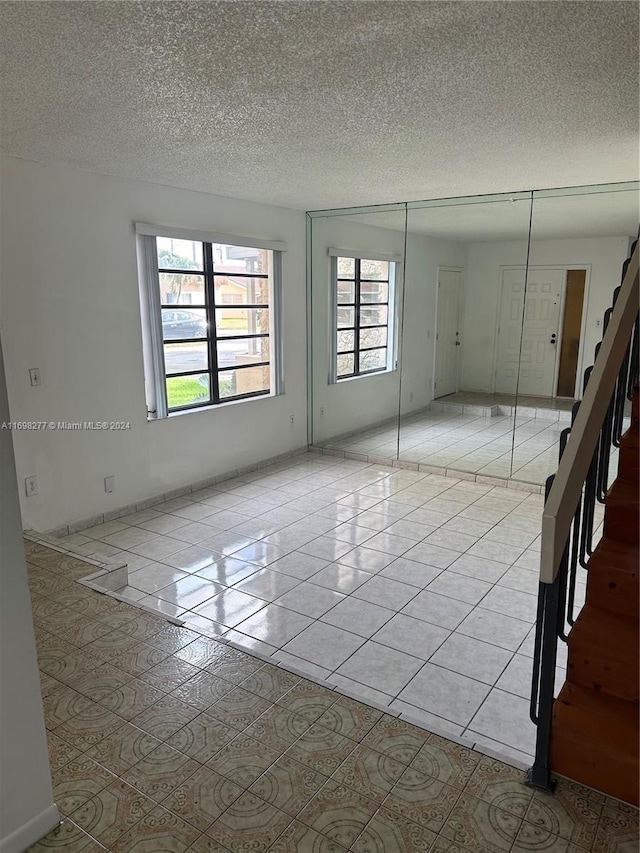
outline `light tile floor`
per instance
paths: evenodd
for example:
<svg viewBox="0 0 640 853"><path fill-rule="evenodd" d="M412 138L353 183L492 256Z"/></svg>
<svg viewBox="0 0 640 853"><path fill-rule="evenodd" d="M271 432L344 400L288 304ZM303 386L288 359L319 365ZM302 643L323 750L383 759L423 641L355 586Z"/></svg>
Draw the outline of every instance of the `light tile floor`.
<svg viewBox="0 0 640 853"><path fill-rule="evenodd" d="M535 731L528 715L536 603L541 495L310 453L66 537L57 542L83 556L129 562L129 586L119 591L126 599L177 619L189 627L283 665L355 697L448 735L461 736L527 765L533 755ZM577 601L581 605L585 584L579 577ZM559 650L561 683L565 648Z"/></svg>
<svg viewBox="0 0 640 853"><path fill-rule="evenodd" d="M85 563L30 541L25 543L55 800L64 819L58 828L30 849L34 853L56 849L71 853L285 853L535 853L539 851L582 853L630 853L638 848L638 810L562 778L553 796L525 787L521 770L354 700L186 628L181 628L73 582L89 569ZM500 660L482 659L482 674L493 679ZM376 667L376 654L362 657L365 669ZM437 664L428 664L438 674L447 672Z"/></svg>

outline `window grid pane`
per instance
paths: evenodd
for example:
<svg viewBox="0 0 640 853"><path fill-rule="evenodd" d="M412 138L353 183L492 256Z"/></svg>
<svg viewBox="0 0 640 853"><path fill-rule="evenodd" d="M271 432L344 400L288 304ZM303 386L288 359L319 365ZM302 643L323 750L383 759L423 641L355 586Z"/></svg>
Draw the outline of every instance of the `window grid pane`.
<svg viewBox="0 0 640 853"><path fill-rule="evenodd" d="M165 363L165 382L168 412L174 412L248 397L268 395L271 391L271 332L270 328L272 251L205 243L188 243L166 240L167 246L158 247L158 261Z"/></svg>
<svg viewBox="0 0 640 853"><path fill-rule="evenodd" d="M348 259L338 257L336 263L335 297L337 310L335 335L336 367L336 379L343 379L376 372L386 371L389 341L390 262L361 259Z"/></svg>

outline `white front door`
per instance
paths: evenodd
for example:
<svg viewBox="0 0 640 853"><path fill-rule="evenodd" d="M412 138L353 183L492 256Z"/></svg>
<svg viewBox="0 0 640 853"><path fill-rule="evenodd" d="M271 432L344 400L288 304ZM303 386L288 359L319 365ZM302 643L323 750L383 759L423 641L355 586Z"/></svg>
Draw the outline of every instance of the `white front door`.
<svg viewBox="0 0 640 853"><path fill-rule="evenodd" d="M517 389L520 394L534 396L554 396L560 308L565 271L561 269L543 269L529 268L526 289L526 304L523 318L523 305L525 285L525 269L507 269L503 271L501 308L499 323L495 391L514 394Z"/></svg>
<svg viewBox="0 0 640 853"><path fill-rule="evenodd" d="M457 391L459 354L461 341L459 328L462 279L462 270L439 268L438 275L435 361L435 378L434 397L440 397Z"/></svg>

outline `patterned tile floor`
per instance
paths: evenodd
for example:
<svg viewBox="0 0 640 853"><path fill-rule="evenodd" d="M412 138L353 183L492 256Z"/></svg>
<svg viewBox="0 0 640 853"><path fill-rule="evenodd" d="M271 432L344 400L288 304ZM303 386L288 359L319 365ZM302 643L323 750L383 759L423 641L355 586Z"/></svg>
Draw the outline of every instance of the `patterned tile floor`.
<svg viewBox="0 0 640 853"><path fill-rule="evenodd" d="M461 737L527 766L534 752L535 730L528 716L537 595L541 495L310 453L81 531L56 542L80 555L129 563L129 586L118 591L129 600L176 618L192 629L222 640L447 736ZM577 606L584 598L585 578L578 578ZM162 690L166 677L160 665L154 685ZM559 678L562 682L565 647L559 648Z"/></svg>
<svg viewBox="0 0 640 853"><path fill-rule="evenodd" d="M638 813L634 808L562 779L553 797L524 787L522 771L377 710L212 639L74 583L88 568L86 563L33 542L25 543L55 799L64 818L59 827L29 850L92 853L353 853L525 853L635 853L638 846Z"/></svg>

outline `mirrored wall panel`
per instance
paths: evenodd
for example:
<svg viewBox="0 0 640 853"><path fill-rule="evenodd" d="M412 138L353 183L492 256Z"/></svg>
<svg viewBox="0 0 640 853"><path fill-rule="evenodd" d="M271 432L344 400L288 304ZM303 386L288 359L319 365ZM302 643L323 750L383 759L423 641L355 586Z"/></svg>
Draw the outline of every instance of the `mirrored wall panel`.
<svg viewBox="0 0 640 853"><path fill-rule="evenodd" d="M573 404L582 397L585 370L593 364L596 346L602 339L605 310L612 305L614 289L621 283L622 265L638 232L638 185L633 183L568 190L537 191L533 195L532 222L517 383L517 412L511 477L521 482L541 485L557 469L560 434L570 423Z"/></svg>
<svg viewBox="0 0 640 853"><path fill-rule="evenodd" d="M439 471L452 469L470 476L510 477L511 471L516 398L532 193L408 204L407 230L405 309L401 365L400 459Z"/></svg>
<svg viewBox="0 0 640 853"><path fill-rule="evenodd" d="M415 202L309 214L310 443L320 449L369 462L390 464L492 484L511 480L515 487L538 492L557 467L560 434L570 423L574 405L582 396L585 370L593 363L595 346L602 337L604 313L612 301L630 245L638 233L638 183L633 183Z"/></svg>
<svg viewBox="0 0 640 853"><path fill-rule="evenodd" d="M405 205L396 205L373 212L355 210L338 215L320 216L311 219L309 241L311 288L310 300L311 376L311 403L312 441L315 446L346 453L389 460L397 458L400 381L399 359L402 336L402 307L404 283Z"/></svg>

